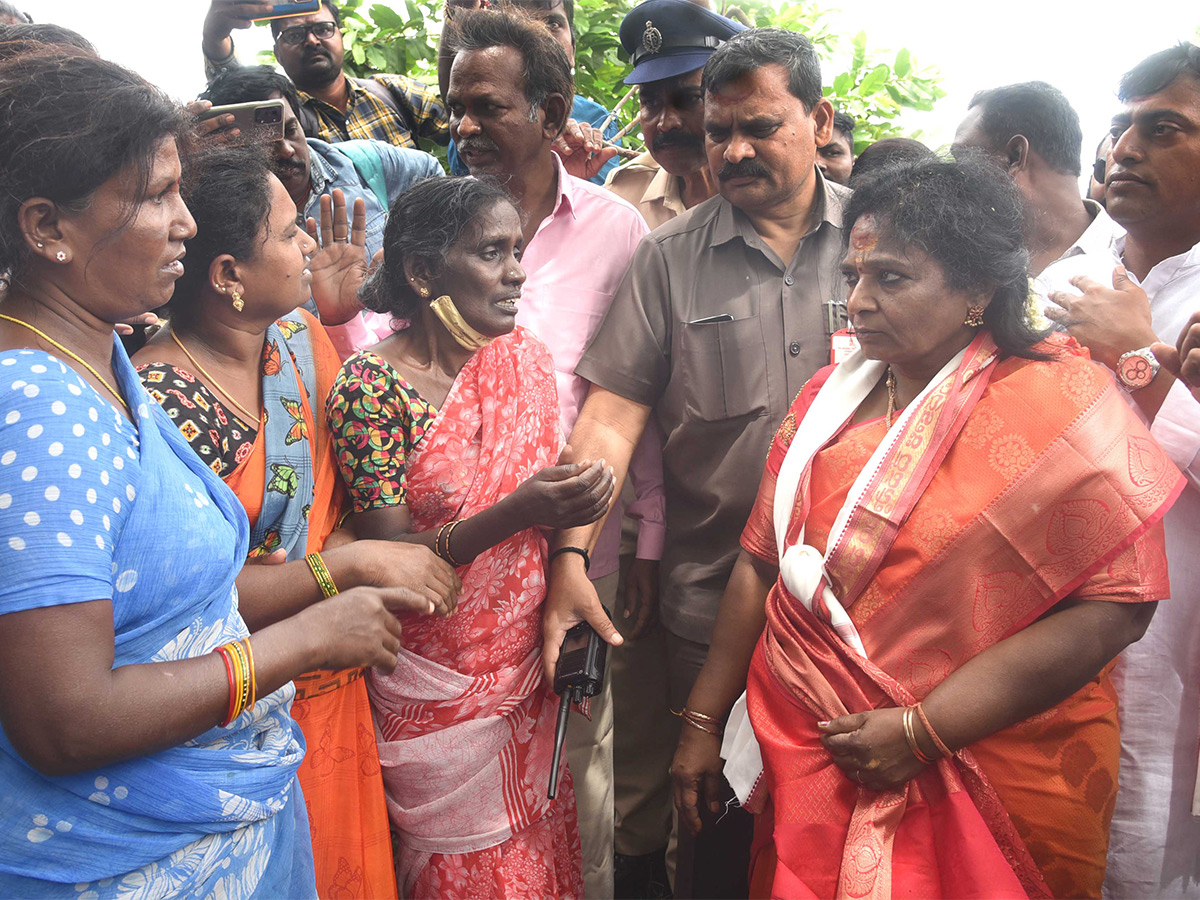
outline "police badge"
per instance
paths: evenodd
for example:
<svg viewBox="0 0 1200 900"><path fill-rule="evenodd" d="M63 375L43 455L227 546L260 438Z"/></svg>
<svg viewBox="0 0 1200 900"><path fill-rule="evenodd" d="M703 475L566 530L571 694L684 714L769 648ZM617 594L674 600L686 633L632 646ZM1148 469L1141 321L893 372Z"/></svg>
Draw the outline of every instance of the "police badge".
<svg viewBox="0 0 1200 900"><path fill-rule="evenodd" d="M656 54L661 50L663 40L662 33L653 25L652 21L647 20L644 32L642 38L642 44L644 49L647 53Z"/></svg>

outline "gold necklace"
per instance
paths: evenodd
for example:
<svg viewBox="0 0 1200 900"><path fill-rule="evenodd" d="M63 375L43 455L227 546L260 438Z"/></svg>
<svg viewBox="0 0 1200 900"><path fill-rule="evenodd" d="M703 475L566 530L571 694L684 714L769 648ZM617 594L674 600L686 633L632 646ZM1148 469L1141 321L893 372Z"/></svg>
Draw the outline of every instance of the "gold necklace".
<svg viewBox="0 0 1200 900"><path fill-rule="evenodd" d="M205 370L183 344L171 327L171 335L173 340L185 354L200 374L244 415L247 423L254 422L261 418L248 411L214 378Z"/></svg>
<svg viewBox="0 0 1200 900"><path fill-rule="evenodd" d="M22 320L6 315L0 314L0 318L21 326L33 332L44 341L57 349L86 368L132 415L132 411L128 403L116 389L93 367L79 356L32 325Z"/></svg>
<svg viewBox="0 0 1200 900"><path fill-rule="evenodd" d="M888 399L886 415L886 427L890 430L894 414L896 410L896 382L894 374L889 365L886 375L886 383Z"/></svg>

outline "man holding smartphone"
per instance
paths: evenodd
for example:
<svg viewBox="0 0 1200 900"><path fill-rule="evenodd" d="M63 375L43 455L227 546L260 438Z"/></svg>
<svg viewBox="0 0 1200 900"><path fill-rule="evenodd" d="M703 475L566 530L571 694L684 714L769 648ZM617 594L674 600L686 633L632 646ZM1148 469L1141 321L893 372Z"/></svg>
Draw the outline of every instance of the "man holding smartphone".
<svg viewBox="0 0 1200 900"><path fill-rule="evenodd" d="M296 111L306 135L330 142L360 139L380 140L400 147L416 148L420 137L445 145L449 138L447 113L436 89L403 75L382 74L366 79L349 78L343 71L344 51L339 12L331 0L321 0L320 9L310 14L271 19L275 58L297 88L301 106ZM203 50L207 80L211 82L219 73L241 67L235 55L231 31L250 27L255 19L267 18L282 4L237 0L212 0L203 28Z"/></svg>
<svg viewBox="0 0 1200 900"><path fill-rule="evenodd" d="M352 140L333 144L303 135L296 112L301 102L291 82L268 65L232 69L216 77L202 98L219 106L279 99L283 101L282 137L273 140L270 151L272 168L305 218L320 218L320 196L342 190L349 210L360 197L366 209L365 249L368 260L381 249L389 209L399 195L421 179L444 174L439 163L429 154L412 148L401 148L380 141ZM357 349L375 344L392 331L390 316L364 311L339 324L327 324L326 329L336 349L344 358Z"/></svg>

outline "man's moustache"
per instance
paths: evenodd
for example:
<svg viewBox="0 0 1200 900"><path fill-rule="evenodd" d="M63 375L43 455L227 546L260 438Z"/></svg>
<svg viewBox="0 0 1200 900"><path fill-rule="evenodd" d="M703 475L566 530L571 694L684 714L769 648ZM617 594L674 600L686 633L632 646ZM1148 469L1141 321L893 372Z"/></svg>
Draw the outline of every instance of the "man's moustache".
<svg viewBox="0 0 1200 900"><path fill-rule="evenodd" d="M490 138L482 137L471 137L458 142L458 148L459 152L496 152L500 149Z"/></svg>
<svg viewBox="0 0 1200 900"><path fill-rule="evenodd" d="M703 144L702 139L697 135L684 132L669 132L656 134L651 144L651 151L658 151L671 148L692 149L699 150Z"/></svg>
<svg viewBox="0 0 1200 900"><path fill-rule="evenodd" d="M753 160L747 160L736 163L727 163L719 170L718 175L719 180L724 181L740 177L769 177L770 173L765 167Z"/></svg>

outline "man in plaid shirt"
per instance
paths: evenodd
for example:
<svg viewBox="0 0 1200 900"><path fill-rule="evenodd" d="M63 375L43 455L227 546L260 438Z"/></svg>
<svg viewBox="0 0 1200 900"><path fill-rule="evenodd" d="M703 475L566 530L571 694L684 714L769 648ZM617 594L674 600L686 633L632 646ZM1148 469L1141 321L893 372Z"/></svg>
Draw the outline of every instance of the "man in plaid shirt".
<svg viewBox="0 0 1200 900"><path fill-rule="evenodd" d="M298 112L307 135L332 143L352 139L374 139L402 147L416 148L420 137L445 145L449 139L448 116L437 89L402 75L384 74L365 79L349 78L342 70L344 52L339 13L331 0L322 0L322 7L314 14L273 20L271 24L276 59L297 87L302 107ZM207 79L211 82L221 72L241 66L235 56L231 31L251 26L251 19L269 14L273 4L243 0L213 0L204 23L203 49Z"/></svg>

